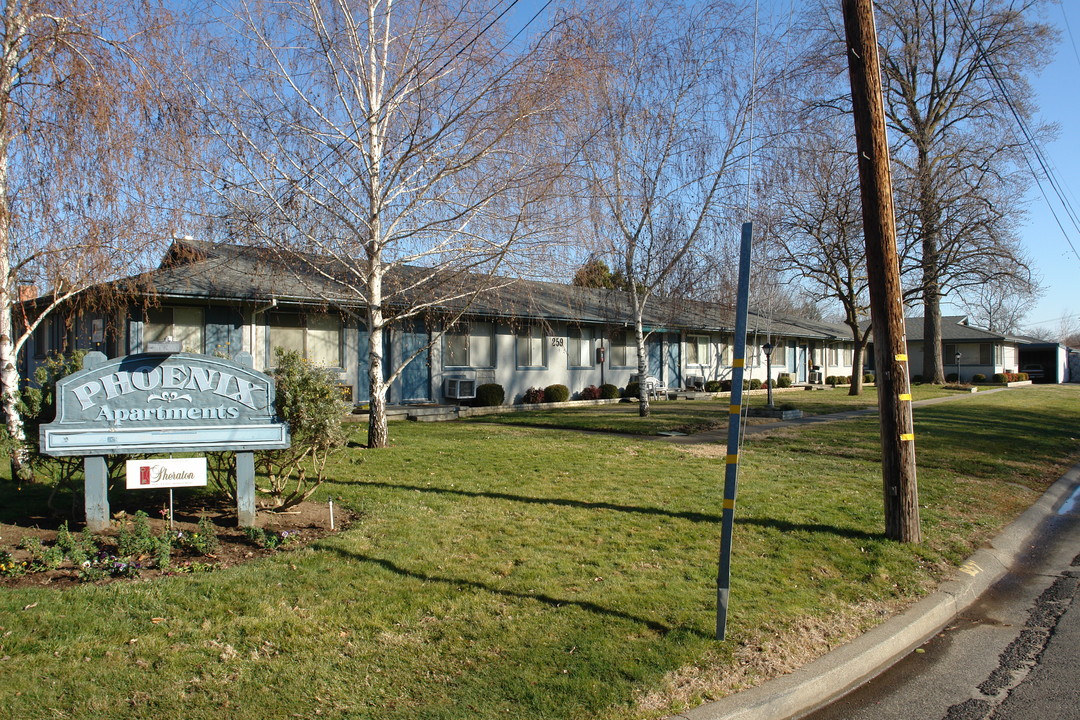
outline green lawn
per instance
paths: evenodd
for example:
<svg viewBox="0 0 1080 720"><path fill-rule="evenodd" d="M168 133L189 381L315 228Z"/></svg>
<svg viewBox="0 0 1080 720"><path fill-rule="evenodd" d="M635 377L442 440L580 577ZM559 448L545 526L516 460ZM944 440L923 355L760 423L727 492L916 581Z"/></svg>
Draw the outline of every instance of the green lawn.
<svg viewBox="0 0 1080 720"><path fill-rule="evenodd" d="M351 450L336 461L329 491L361 516L351 529L312 547L206 575L66 589L7 590L0 594L0 717L145 718L520 718L655 718L790 666L880 621L887 611L926 592L946 572L1034 500L1079 452L1080 387L1046 387L969 397L915 411L924 543L906 547L884 540L877 429L873 417L748 439L743 452L727 642L713 640L715 577L725 449L714 445L682 449L651 439L477 422L393 424L390 450ZM0 483L0 502L7 504L18 491Z"/></svg>

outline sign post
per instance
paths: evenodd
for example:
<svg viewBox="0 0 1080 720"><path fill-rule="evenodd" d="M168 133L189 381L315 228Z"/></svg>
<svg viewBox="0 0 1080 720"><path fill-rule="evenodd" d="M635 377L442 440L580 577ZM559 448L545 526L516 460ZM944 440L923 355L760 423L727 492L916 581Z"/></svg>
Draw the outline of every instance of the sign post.
<svg viewBox="0 0 1080 720"><path fill-rule="evenodd" d="M108 360L100 352L86 355L83 370L61 379L56 386L56 420L40 428L40 451L50 456L84 456L86 522L91 531L100 532L110 525L105 456L114 454L173 453L232 451L237 453L237 515L241 528L255 525L254 450L284 449L290 445L289 427L275 415L275 387L272 378L251 368L251 356L243 353L233 362L213 357L183 353L149 353Z"/></svg>

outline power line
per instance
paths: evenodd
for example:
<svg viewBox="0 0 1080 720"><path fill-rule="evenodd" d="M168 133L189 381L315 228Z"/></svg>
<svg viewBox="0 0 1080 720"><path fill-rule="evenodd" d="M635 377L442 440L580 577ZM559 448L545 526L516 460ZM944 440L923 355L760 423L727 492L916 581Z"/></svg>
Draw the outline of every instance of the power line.
<svg viewBox="0 0 1080 720"><path fill-rule="evenodd" d="M1042 172L1042 176L1032 167L1028 154L1024 153L1025 161L1033 175L1044 199L1073 254L1080 260L1080 254L1069 235L1043 185L1041 177L1046 178L1075 229L1080 233L1080 219L1062 188L1063 184L1058 178L1052 163L1044 154L1040 146L1013 102L1006 84L999 74L995 65L957 0L951 0L952 7L963 28L970 36L984 64L990 73L1002 101L1008 109L1020 130L1026 145L1030 147Z"/></svg>

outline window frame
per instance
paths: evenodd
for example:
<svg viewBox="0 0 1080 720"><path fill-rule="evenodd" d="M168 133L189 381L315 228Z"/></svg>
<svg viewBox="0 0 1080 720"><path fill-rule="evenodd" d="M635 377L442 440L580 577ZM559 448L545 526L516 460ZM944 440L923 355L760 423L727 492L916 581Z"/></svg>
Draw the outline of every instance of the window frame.
<svg viewBox="0 0 1080 720"><path fill-rule="evenodd" d="M595 357L593 349L595 340L593 329L572 325L567 328L567 368L592 368L595 364Z"/></svg>
<svg viewBox="0 0 1080 720"><path fill-rule="evenodd" d="M443 364L444 368L463 369L488 369L496 367L495 323L488 321L478 321L466 324L457 324L443 332ZM464 340L464 364L447 362L451 355L449 345L454 338L460 338ZM487 339L488 349L488 358L483 358L484 362L478 362L474 340L482 336Z"/></svg>
<svg viewBox="0 0 1080 720"><path fill-rule="evenodd" d="M701 334L687 334L685 342L686 350L686 366L703 367L707 367L711 366L713 360L712 343L712 339L709 335ZM704 361L702 361L702 347L704 347ZM693 347L693 353L691 353L690 347Z"/></svg>
<svg viewBox="0 0 1080 720"><path fill-rule="evenodd" d="M515 335L515 359L516 367L520 369L548 369L547 336L542 326L533 324L518 329ZM536 363L537 358L533 356L533 346L535 342L539 349L539 364ZM528 355L527 362L523 364L523 347Z"/></svg>
<svg viewBox="0 0 1080 720"><path fill-rule="evenodd" d="M266 337L266 368L271 369L275 368L274 353L275 349L281 345L274 345L273 336L275 327L282 329L287 328L298 327L302 332L302 340L303 348L301 354L304 359L319 364L311 356L312 343L310 337L312 328L308 318L313 317L323 317L336 320L337 348L336 364L330 365L323 365L322 367L335 370L343 370L344 321L339 314L331 312L323 313L304 311L294 311L285 310L266 313L265 329ZM274 322L284 317L296 317L298 322L297 326Z"/></svg>

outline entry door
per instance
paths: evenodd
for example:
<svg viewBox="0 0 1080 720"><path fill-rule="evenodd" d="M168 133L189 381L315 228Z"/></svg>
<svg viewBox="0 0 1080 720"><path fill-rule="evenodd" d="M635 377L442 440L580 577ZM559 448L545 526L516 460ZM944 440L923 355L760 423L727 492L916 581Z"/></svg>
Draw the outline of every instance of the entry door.
<svg viewBox="0 0 1080 720"><path fill-rule="evenodd" d="M667 337L666 352L665 356L667 372L665 380L666 386L670 388L682 388L681 372L680 349L681 346L678 334L669 334Z"/></svg>
<svg viewBox="0 0 1080 720"><path fill-rule="evenodd" d="M807 373L808 367L808 346L804 345L800 345L798 348L797 359L797 366L796 370L797 374L797 381L803 383L807 382L808 377Z"/></svg>
<svg viewBox="0 0 1080 720"><path fill-rule="evenodd" d="M401 393L401 402L427 402L431 400L431 391L429 355L430 351L426 349L405 367L400 377ZM413 353L427 345L429 340L428 333L422 323L417 323L404 330L401 334L402 341L401 346L402 360L411 357Z"/></svg>
<svg viewBox="0 0 1080 720"><path fill-rule="evenodd" d="M663 360L662 351L662 344L659 336L653 336L647 342L647 371L650 376L661 378Z"/></svg>

